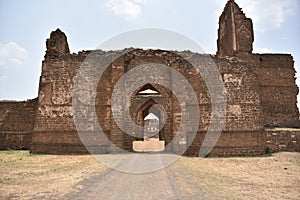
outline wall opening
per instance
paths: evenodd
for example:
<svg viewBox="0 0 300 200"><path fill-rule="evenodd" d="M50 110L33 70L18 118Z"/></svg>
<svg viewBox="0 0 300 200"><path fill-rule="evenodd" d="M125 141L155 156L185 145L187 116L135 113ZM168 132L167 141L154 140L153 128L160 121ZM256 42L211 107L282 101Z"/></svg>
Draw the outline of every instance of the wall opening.
<svg viewBox="0 0 300 200"><path fill-rule="evenodd" d="M154 88L151 84L147 84L143 86L137 93L137 95L160 95L160 93L158 92L156 88Z"/></svg>
<svg viewBox="0 0 300 200"><path fill-rule="evenodd" d="M144 128L140 129L138 135L140 136L135 140L137 141L133 141L133 151L140 152L157 152L164 151L165 149L165 142L162 138L163 132L163 120L161 119L162 115L160 110L159 109L155 107L155 101L151 100L145 103L139 110L136 117L138 122L141 122L138 124Z"/></svg>
<svg viewBox="0 0 300 200"><path fill-rule="evenodd" d="M149 113L144 119L144 136L143 134L144 140L146 140L152 138L159 139L159 121L160 121L158 116L157 116L153 113Z"/></svg>

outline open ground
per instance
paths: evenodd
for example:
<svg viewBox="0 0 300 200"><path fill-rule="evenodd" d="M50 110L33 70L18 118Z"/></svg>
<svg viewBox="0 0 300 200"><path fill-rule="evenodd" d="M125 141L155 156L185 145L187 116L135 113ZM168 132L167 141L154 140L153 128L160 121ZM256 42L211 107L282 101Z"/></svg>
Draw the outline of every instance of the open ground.
<svg viewBox="0 0 300 200"><path fill-rule="evenodd" d="M264 157L206 158L193 158L181 157L173 164L159 171L145 174L133 174L121 172L111 169L98 162L93 156L87 155L30 155L28 151L0 151L0 199L7 199L155 199L159 198L170 199L300 199L300 153L283 152Z"/></svg>

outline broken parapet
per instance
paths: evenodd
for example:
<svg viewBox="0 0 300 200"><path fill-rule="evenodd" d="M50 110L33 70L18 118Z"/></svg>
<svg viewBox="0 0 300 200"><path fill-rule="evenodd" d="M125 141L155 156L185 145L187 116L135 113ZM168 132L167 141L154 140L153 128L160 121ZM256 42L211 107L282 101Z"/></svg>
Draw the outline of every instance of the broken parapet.
<svg viewBox="0 0 300 200"><path fill-rule="evenodd" d="M46 49L45 59L51 59L59 57L66 54L69 54L70 52L67 40L67 38L64 32L63 32L59 29L56 30L51 32L50 37L50 38L46 40L46 45L47 51Z"/></svg>
<svg viewBox="0 0 300 200"><path fill-rule="evenodd" d="M223 57L230 56L228 57L239 56L246 56L252 53L254 40L253 27L252 20L245 15L240 7L233 0L229 0L226 5L222 14L219 19L218 42L217 40L218 45L218 49L217 54L219 57Z"/></svg>

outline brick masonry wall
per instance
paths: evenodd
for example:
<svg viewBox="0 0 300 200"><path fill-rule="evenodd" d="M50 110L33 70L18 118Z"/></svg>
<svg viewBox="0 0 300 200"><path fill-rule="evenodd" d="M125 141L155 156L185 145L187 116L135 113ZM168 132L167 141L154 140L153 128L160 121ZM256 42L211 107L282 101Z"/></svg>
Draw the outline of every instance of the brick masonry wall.
<svg viewBox="0 0 300 200"><path fill-rule="evenodd" d="M299 111L297 107L297 100L298 88L295 82L295 73L294 62L292 56L287 54L252 54L252 49L254 38L252 20L246 17L242 10L233 0L229 0L226 5L219 19L218 42L218 49L217 56L224 59L235 61L241 65L245 66L256 78L257 88L254 90L258 92L262 114L260 117L262 126L271 127L299 127Z"/></svg>
<svg viewBox="0 0 300 200"><path fill-rule="evenodd" d="M71 100L72 96L73 79L79 67L87 54L83 53L62 56L56 59L48 59L43 62L43 68L40 85L39 100L32 144L32 152L51 153L74 153L82 145L79 138L74 125ZM126 71L142 63L166 63L170 60L178 60L177 64L169 65L184 75L196 92L199 101L200 113L200 124L198 130L199 132L207 130L211 113L210 102L210 97L204 82L199 73L195 72L193 68L182 58L176 54L165 51L150 51L135 50L115 60L111 66L105 71L98 84L96 95L96 115L101 126L112 143L122 148L131 151L131 142L135 139L122 132L114 121L114 117L111 114L111 96L113 87L121 76L125 75ZM219 69L221 77L224 83L227 99L227 113L223 132L229 136L221 143L219 142L218 149L228 150L231 149L233 144L242 151L246 152L238 140L243 133L252 134L255 139L264 127L261 122L262 110L259 91L258 77L250 70L248 62L242 61L235 59L212 57ZM176 100L169 91L158 85L157 87L161 94L161 99L152 99L158 103L164 105L169 117L164 129L164 137L168 140L172 139L180 121L176 121L182 112L175 106ZM147 99L140 97L132 98L132 116L135 116L139 109ZM108 145L106 141L98 141L98 146ZM201 56L188 52L184 52L189 56ZM254 149L261 144L250 143ZM231 155L235 154L240 155L238 151L234 151L229 154ZM176 145L171 148L171 150L177 149ZM247 146L246 149L250 151L251 146ZM63 148L67 152L60 152ZM134 79L127 82L133 83ZM93 79L99 78L91 76ZM193 152L189 155L195 155ZM110 53L106 53L108 57ZM77 151L84 152L84 150Z"/></svg>
<svg viewBox="0 0 300 200"><path fill-rule="evenodd" d="M291 59L287 56L274 56L262 55L261 59L255 55L241 58L228 58L212 57L218 68L225 87L227 99L227 113L223 133L212 154L225 156L234 155L259 155L265 152L266 144L265 134L263 133L264 125L273 120L274 116L281 124L290 125L297 122L297 111L295 97L297 90L294 80L294 71L292 65L284 66L282 59ZM79 67L89 52L83 52L71 55L67 54L56 59L49 59L44 61L40 85L39 100L32 144L31 152L50 153L81 153L86 152L78 136L73 120L72 105L73 79ZM198 131L200 135L196 137L192 147L187 151L187 155L195 156L200 147L202 134L207 130L211 113L210 96L200 75L185 61L177 55L166 51L152 51L135 50L119 58L105 71L98 84L96 95L96 117L110 141L122 149L132 151L131 145L135 138L123 133L117 125L114 118L111 114L111 96L113 87L122 76L130 69L143 63L151 62L166 63L170 60L179 60L176 64L170 66L184 75L191 84L199 101L200 115ZM148 98L164 105L169 117L164 129L164 138L169 142L174 136L179 125L178 117L182 114L178 106L174 106L177 101L169 91L158 85L158 89L162 95L162 99ZM131 98L131 113L133 118L147 99L140 97ZM114 152L107 141L103 140L89 144L95 147L95 151ZM296 89L287 91L273 86L285 85ZM270 61L279 59L273 72ZM181 55L198 56L190 52L180 52ZM275 76L281 78L276 82L271 78ZM172 151L177 149L176 145L168 149ZM132 84L135 80L128 80ZM270 98L274 92L274 98ZM256 143L250 142L255 139ZM105 53L108 57L110 53ZM285 74L283 69L287 69Z"/></svg>
<svg viewBox="0 0 300 200"><path fill-rule="evenodd" d="M222 57L229 56L240 56L249 55L253 49L253 45L254 37L252 20L246 17L241 8L233 1L228 1L219 19L218 42L218 48L217 55Z"/></svg>
<svg viewBox="0 0 300 200"><path fill-rule="evenodd" d="M209 154L209 156L257 156L265 154L266 144L266 134L262 131L246 131L240 132L242 131L229 132L223 131L220 136L216 144L213 149ZM198 132L190 147L185 154L188 156L198 156L200 148L207 133L205 132Z"/></svg>
<svg viewBox="0 0 300 200"><path fill-rule="evenodd" d="M15 149L20 149L24 150L24 149L28 150L30 147L30 145L32 137L32 131L30 132L11 132L1 131L0 134L0 150Z"/></svg>
<svg viewBox="0 0 300 200"><path fill-rule="evenodd" d="M32 100L24 101L20 102L10 101L1 101L0 104L0 149L29 149L29 145L31 141L35 118L35 114L37 105L37 98Z"/></svg>
<svg viewBox="0 0 300 200"><path fill-rule="evenodd" d="M46 153L81 153L86 152L77 133L73 119L72 100L76 101L79 107L84 108L87 103L80 99L72 99L74 87L74 78L83 62L91 52L95 59L89 59L85 62L83 67L95 66L92 71L82 72L88 79L82 80L82 85L76 88L88 96L91 88L96 86L95 110L88 108L83 114L91 120L81 124L81 129L85 131L87 136L98 131L95 121L99 122L107 138L89 139L83 135L91 151L100 152L118 152L118 148L110 148L108 138L115 146L128 151L132 151L132 143L136 138L128 135L121 130L115 121L120 120L127 126L130 119L124 116L123 111L129 110L132 120L140 124L149 106L157 102L163 105L168 117L163 130L160 135L169 143L176 134L180 135L171 147L167 147L167 151L178 153L187 141L193 143L186 153L186 155L197 156L205 134L208 129L212 113L211 102L211 97L205 82L205 77L201 77L201 72L183 58L194 58L198 64L205 67L204 71L213 67L213 62L204 62L209 57L215 62L220 74L218 79L223 81L227 103L225 121L222 134L211 154L219 156L246 155L260 155L266 152L267 142L277 141L277 137L267 140L268 134L264 131L265 127L279 126L284 127L300 127L299 120L299 112L296 105L297 101L298 88L295 82L295 75L294 62L291 55L275 54L252 54L252 47L254 38L252 23L233 0L229 0L220 18L220 22L217 55L202 55L188 51L176 52L157 50L128 49L121 51L113 51L105 52L100 50L79 52L78 54L70 54L66 35L58 29L52 33L47 41L47 49L41 75L37 109L31 148L31 152ZM145 97L128 94L127 85L136 86L137 77L126 80L117 93L117 110L116 115L112 115L111 96L117 81L129 71L140 65L149 63L156 64L162 64L175 70L186 78L195 92L199 103L179 102L173 93L159 85L151 85L160 92L161 97ZM179 130L180 118L186 114L186 109L198 105L201 113L189 113L188 125ZM101 66L106 60L113 57L115 54L120 56L110 63L100 78ZM172 78L161 78L167 72L160 74L152 78L174 84ZM198 131L195 140L191 141L189 134L192 128ZM199 114L199 127L191 127L193 120ZM286 136L282 132L284 144L291 136ZM84 82L92 81L91 87L87 88ZM181 88L181 81L178 81L176 88ZM297 146L288 147L297 150ZM122 101L129 98L129 103ZM206 74L211 78L213 74ZM275 149L274 144L271 149ZM180 93L178 97L184 94Z"/></svg>
<svg viewBox="0 0 300 200"><path fill-rule="evenodd" d="M280 130L276 129L272 130L273 129L268 129L266 132L267 146L269 147L270 151L270 152L289 151L295 151L300 152L300 130L286 129Z"/></svg>
<svg viewBox="0 0 300 200"><path fill-rule="evenodd" d="M31 152L36 153L72 153L74 152L83 153L88 151L83 147L78 135L76 129L73 119L72 103L73 79L80 65L85 58L85 53L83 52L82 54L75 56L69 54L58 58L44 59L42 67L42 73L40 79L39 95L38 99L39 103L37 108L36 119L34 125L34 131L30 148Z"/></svg>
<svg viewBox="0 0 300 200"><path fill-rule="evenodd" d="M299 111L297 107L297 100L298 88L295 82L295 75L294 62L292 56L287 54L263 54L259 55L252 55L249 60L249 65L251 69L257 77L259 86L259 95L261 100L261 104L263 113L262 121L262 125L268 127L268 126L283 127L299 127Z"/></svg>

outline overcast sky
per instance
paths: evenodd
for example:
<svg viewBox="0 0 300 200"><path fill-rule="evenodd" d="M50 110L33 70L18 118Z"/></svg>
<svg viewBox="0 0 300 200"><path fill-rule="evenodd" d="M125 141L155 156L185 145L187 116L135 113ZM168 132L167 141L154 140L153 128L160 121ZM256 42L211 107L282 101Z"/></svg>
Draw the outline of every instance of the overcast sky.
<svg viewBox="0 0 300 200"><path fill-rule="evenodd" d="M199 44L206 52L215 54L217 47L216 42L217 38L218 18L227 0L67 0L63 1L59 0L0 0L0 99L12 100L23 100L37 97L39 77L41 72L41 65L45 51L45 41L53 30L59 28L66 33L71 52L77 52L81 50L93 49L112 37L127 31L143 28L160 28L175 31L188 37ZM300 84L300 52L299 47L300 25L300 0L236 0L247 16L253 19L255 36L254 52L265 53L292 53L296 62L296 70L299 71L297 83Z"/></svg>

